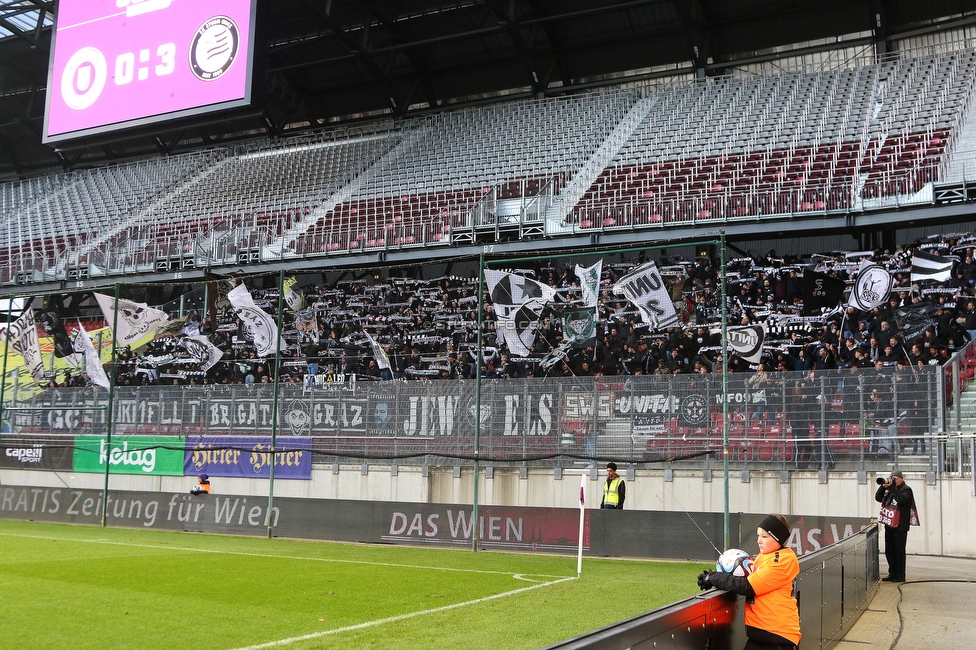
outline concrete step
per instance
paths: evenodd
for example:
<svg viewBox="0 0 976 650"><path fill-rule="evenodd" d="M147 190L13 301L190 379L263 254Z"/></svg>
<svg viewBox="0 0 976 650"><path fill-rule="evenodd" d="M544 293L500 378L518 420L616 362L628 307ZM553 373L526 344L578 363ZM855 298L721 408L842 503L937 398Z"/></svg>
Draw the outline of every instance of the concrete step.
<svg viewBox="0 0 976 650"><path fill-rule="evenodd" d="M929 456L924 454L912 454L912 446L902 447L902 454L898 456L897 469L910 472L927 472L930 468L929 461ZM896 469L894 461L888 461L888 466L891 470Z"/></svg>

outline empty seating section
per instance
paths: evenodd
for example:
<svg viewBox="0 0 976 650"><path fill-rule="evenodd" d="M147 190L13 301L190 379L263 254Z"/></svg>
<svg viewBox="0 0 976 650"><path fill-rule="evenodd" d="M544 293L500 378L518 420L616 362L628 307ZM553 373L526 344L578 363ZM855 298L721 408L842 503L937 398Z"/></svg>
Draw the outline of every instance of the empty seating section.
<svg viewBox="0 0 976 650"><path fill-rule="evenodd" d="M143 272L202 262L214 265L382 248L473 242L476 234L510 219L550 224L554 232L578 229L656 227L693 222L879 208L907 201L936 179L968 108L976 74L976 51L961 50L916 56L905 55L877 64L842 69L670 83L635 91L605 91L458 110L398 123L333 130L279 141L178 155L0 185L0 282L72 279L70 274ZM552 198L534 202L531 215L519 200L538 195ZM527 237L544 231L526 229Z"/></svg>
<svg viewBox="0 0 976 650"><path fill-rule="evenodd" d="M613 92L506 104L446 113L413 125L416 135L366 172L358 191L319 222L294 244L296 252L304 253L378 246L422 245L448 241L453 229L473 228L467 213L477 202L497 188L511 196L514 191L536 191L552 178L564 182L590 158L637 99L633 93Z"/></svg>
<svg viewBox="0 0 976 650"><path fill-rule="evenodd" d="M133 212L149 204L204 168L213 157L211 152L140 161L128 164L58 175L47 179L34 179L2 187L3 218L6 225L4 246L1 250L8 256L3 265L7 273L38 272L78 262L78 255L85 243L99 234L112 231Z"/></svg>
<svg viewBox="0 0 976 650"><path fill-rule="evenodd" d="M658 103L568 216L581 228L646 225L864 207L866 200L910 195L935 178L951 132L958 124L973 87L975 60L972 50L891 61L847 70L787 74L749 79L722 79L662 89L644 100Z"/></svg>
<svg viewBox="0 0 976 650"><path fill-rule="evenodd" d="M221 160L155 204L117 233L107 247L111 258L124 264L131 259L138 265L155 264L155 270L168 269L170 260L207 258L212 261L233 261L237 250L258 248L299 223L326 199L353 180L398 142L398 133L386 132L340 140L322 136L289 141L271 146L243 148Z"/></svg>

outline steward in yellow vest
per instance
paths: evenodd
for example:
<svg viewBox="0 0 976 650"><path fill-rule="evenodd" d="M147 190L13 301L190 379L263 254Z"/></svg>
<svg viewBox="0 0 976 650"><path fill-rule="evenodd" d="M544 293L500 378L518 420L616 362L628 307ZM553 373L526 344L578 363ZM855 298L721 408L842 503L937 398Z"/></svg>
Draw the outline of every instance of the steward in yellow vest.
<svg viewBox="0 0 976 650"><path fill-rule="evenodd" d="M616 472L617 466L613 461L607 464L607 479L604 488L603 500L601 502L601 509L622 509L624 504L625 496L625 484L623 480Z"/></svg>

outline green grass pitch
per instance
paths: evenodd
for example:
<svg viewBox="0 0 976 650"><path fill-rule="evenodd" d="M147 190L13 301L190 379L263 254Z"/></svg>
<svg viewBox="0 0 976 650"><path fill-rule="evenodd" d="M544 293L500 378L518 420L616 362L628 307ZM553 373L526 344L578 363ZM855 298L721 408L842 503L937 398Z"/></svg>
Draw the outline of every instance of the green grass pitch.
<svg viewBox="0 0 976 650"><path fill-rule="evenodd" d="M576 557L334 543L135 530L0 520L0 648L127 648L173 649L312 648L539 648L673 602L697 592L695 580L702 564L584 558L582 578L576 579Z"/></svg>

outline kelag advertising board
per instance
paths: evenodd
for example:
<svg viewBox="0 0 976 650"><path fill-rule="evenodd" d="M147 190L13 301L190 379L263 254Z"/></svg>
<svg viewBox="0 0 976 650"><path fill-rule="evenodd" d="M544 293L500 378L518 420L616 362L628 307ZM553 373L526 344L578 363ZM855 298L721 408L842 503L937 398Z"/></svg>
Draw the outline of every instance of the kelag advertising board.
<svg viewBox="0 0 976 650"><path fill-rule="evenodd" d="M43 142L48 143L174 118L247 105L250 99L256 0L59 0L49 73Z"/></svg>
<svg viewBox="0 0 976 650"><path fill-rule="evenodd" d="M142 436L123 436L112 438L110 445L104 436L77 436L75 440L73 471L105 473L106 462L110 464L110 473L121 474L183 476L184 457L185 453L183 440L179 438Z"/></svg>

